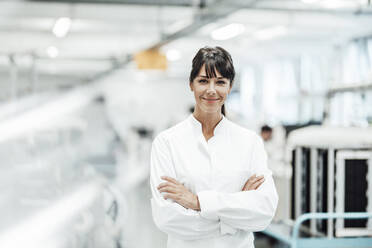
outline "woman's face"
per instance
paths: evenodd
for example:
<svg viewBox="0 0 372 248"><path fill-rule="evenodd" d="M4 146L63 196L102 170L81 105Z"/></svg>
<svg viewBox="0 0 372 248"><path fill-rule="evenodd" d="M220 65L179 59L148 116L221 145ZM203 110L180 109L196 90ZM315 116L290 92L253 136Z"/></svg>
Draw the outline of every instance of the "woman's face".
<svg viewBox="0 0 372 248"><path fill-rule="evenodd" d="M216 70L216 77L212 78L208 78L205 69L205 65L203 65L198 75L190 84L190 89L194 92L194 96L196 101L196 108L200 109L204 112L210 113L219 112L227 97L230 92L231 88L231 83L229 79L225 78Z"/></svg>

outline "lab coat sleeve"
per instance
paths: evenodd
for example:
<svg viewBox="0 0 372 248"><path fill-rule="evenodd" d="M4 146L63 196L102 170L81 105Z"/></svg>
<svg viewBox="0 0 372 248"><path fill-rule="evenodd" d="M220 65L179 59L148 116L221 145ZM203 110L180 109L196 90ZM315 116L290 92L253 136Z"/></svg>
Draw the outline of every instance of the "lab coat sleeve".
<svg viewBox="0 0 372 248"><path fill-rule="evenodd" d="M270 223L275 214L278 202L278 197L272 175L271 171L267 168L267 156L261 139L257 137L252 153L251 162L251 166L252 174L260 175L264 175L265 179L264 183L256 190L244 191L233 193L225 193L214 191L206 191L198 192L198 196L201 209L201 216L210 219L214 219L219 218L221 222L231 227L247 231L255 232L264 230Z"/></svg>
<svg viewBox="0 0 372 248"><path fill-rule="evenodd" d="M170 199L165 200L162 195L157 189L157 186L164 181L159 177L164 176L168 176L177 179L173 163L170 154L170 150L164 137L158 137L154 141L152 145L151 158L151 168L150 183L152 194L151 205L153 218L156 225L160 230L168 234L183 240L194 240L215 237L220 235L220 220L209 220L200 216L200 212L191 209L187 209Z"/></svg>

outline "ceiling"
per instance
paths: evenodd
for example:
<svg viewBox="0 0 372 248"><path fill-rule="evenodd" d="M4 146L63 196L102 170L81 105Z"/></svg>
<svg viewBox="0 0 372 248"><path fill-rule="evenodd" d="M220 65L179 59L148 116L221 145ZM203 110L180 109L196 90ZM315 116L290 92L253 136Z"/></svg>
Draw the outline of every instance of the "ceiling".
<svg viewBox="0 0 372 248"><path fill-rule="evenodd" d="M170 68L181 73L188 70L191 59L198 48L207 45L221 45L230 51L238 63L263 61L277 57L294 56L305 52L322 53L331 47L357 37L372 35L372 10L368 0L320 0L305 4L306 0L258 0L254 1L220 0L192 1L146 0L136 1L122 0L104 1L92 0L90 1L0 1L0 77L9 77L10 64L8 55L14 55L17 70L27 71L34 65L39 75L55 75L85 79L92 79L98 73L108 70L138 51L160 44L162 51L177 50L180 56L179 60L170 63ZM245 31L230 40L218 41L211 39L211 31L232 23L244 24ZM62 17L68 17L72 21L70 30L64 38L57 38L52 31L57 20ZM258 39L256 35L258 31L275 27L285 28L285 34L271 39ZM58 51L58 56L51 58L50 47Z"/></svg>

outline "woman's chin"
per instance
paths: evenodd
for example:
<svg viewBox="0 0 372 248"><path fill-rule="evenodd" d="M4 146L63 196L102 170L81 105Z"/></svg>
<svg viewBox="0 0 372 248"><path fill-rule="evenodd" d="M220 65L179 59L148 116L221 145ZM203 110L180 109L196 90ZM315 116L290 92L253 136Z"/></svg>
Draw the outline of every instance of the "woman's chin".
<svg viewBox="0 0 372 248"><path fill-rule="evenodd" d="M204 107L202 108L201 108L203 112L210 114L216 113L220 111L220 107Z"/></svg>

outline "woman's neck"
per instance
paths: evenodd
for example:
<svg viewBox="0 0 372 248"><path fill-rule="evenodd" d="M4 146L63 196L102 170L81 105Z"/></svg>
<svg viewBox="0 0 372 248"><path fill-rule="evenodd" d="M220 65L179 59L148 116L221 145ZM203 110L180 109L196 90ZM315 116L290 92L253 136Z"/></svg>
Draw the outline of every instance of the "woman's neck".
<svg viewBox="0 0 372 248"><path fill-rule="evenodd" d="M218 123L221 121L222 117L221 111L213 113L210 113L204 112L196 108L195 109L194 113L193 111L193 115L202 125L202 131L204 135L207 140L214 135L214 130Z"/></svg>

